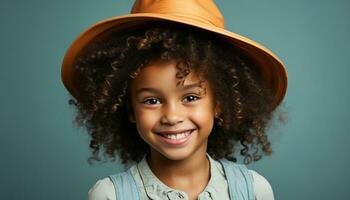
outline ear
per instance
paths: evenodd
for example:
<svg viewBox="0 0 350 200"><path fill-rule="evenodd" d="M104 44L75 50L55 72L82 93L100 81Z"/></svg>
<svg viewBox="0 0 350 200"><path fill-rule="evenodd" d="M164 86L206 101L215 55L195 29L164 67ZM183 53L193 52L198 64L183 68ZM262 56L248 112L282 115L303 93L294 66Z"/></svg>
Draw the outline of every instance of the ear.
<svg viewBox="0 0 350 200"><path fill-rule="evenodd" d="M220 115L222 112L221 104L218 102L216 102L216 104L214 112L215 116Z"/></svg>

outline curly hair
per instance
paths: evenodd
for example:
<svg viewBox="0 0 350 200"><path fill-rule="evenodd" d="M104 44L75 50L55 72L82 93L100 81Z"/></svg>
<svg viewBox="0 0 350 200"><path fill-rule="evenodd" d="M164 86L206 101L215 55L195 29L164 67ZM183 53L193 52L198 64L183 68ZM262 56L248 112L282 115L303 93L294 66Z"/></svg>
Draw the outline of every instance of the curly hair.
<svg viewBox="0 0 350 200"><path fill-rule="evenodd" d="M91 137L90 146L92 153L88 160L100 161L99 155L100 151L114 160L118 151L123 164L127 164L129 161L138 162L149 150L147 143L141 139L134 124L128 120L128 113L132 112L130 97L130 80L136 77L141 68L154 59L175 59L179 64L177 76L180 85L191 70L201 73L212 89L215 101L220 104L221 109L220 116L215 118L213 130L209 136L207 153L215 159L225 158L237 163L234 153L236 145L241 145L240 153L244 158L244 163L248 164L261 159L260 148L266 156L271 154L272 150L265 131L274 113L271 104L273 98L272 94L259 77L259 69L245 53L236 46L228 43L225 39L207 31L181 24L160 21L149 23L120 31L111 31L100 40L92 43L81 53L75 64L76 78L81 84L79 89L81 93L78 98L70 98L69 103L77 108L77 114L74 120L78 126L85 127Z"/></svg>

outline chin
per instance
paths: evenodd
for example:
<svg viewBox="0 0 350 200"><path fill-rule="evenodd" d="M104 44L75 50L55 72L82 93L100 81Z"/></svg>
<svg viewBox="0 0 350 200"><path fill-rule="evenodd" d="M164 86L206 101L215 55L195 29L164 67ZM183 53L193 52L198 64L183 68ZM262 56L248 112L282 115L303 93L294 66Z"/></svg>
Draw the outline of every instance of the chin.
<svg viewBox="0 0 350 200"><path fill-rule="evenodd" d="M159 153L165 158L170 160L177 161L183 160L189 158L193 153L189 148L186 148L182 149L167 149L163 151L156 151Z"/></svg>

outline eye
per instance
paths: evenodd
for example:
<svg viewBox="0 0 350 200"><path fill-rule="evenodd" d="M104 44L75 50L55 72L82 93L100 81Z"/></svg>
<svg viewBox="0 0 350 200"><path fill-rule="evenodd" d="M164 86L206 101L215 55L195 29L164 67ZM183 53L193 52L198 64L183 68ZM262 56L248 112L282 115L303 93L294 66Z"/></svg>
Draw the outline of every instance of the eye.
<svg viewBox="0 0 350 200"><path fill-rule="evenodd" d="M157 99L155 98L150 98L142 102L143 103L153 105L158 103L156 102L161 102Z"/></svg>
<svg viewBox="0 0 350 200"><path fill-rule="evenodd" d="M189 102L192 102L200 99L200 97L193 95L189 95L184 98Z"/></svg>

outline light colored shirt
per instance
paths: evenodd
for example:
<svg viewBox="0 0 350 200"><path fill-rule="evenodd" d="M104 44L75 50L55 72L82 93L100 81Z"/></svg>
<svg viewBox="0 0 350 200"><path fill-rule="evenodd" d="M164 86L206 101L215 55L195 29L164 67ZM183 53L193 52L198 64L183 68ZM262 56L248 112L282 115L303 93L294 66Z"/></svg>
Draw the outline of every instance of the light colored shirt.
<svg viewBox="0 0 350 200"><path fill-rule="evenodd" d="M140 162L131 166L131 172L135 179L140 194L141 200L146 200L150 198L156 200L175 200L179 199L184 200L189 200L186 192L170 188L158 179L151 170L146 159L145 155ZM229 200L229 195L228 186L221 163L215 160L207 153L208 160L209 158L211 177L206 187L199 195L197 200ZM106 177L97 181L92 188L88 191L88 200L117 200L113 183L108 177ZM249 169L253 178L253 185L255 197L256 200L274 200L274 197L272 188L268 181L261 175L255 171Z"/></svg>

